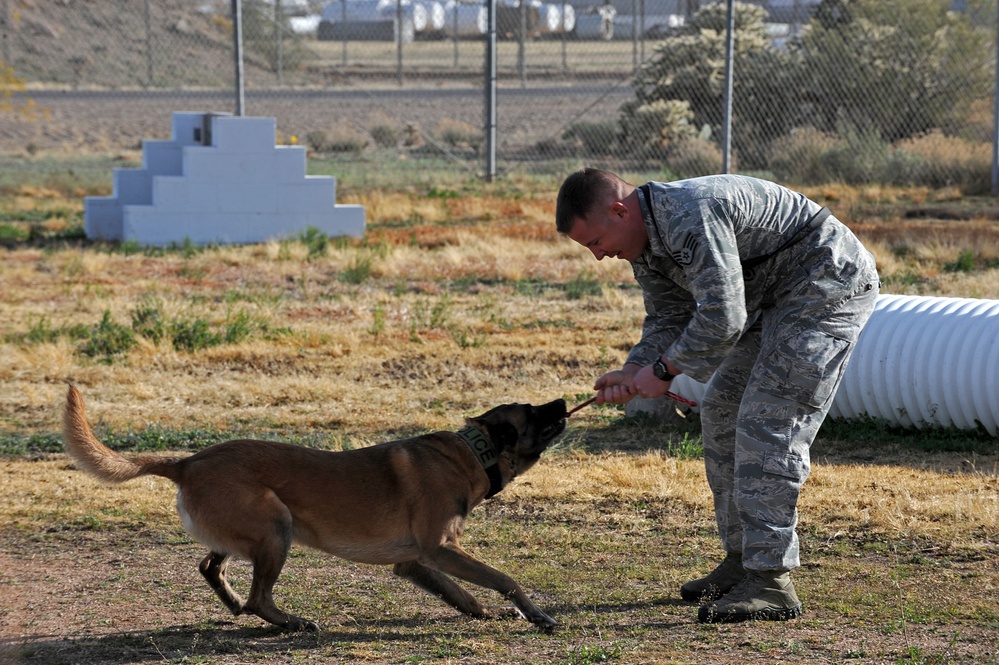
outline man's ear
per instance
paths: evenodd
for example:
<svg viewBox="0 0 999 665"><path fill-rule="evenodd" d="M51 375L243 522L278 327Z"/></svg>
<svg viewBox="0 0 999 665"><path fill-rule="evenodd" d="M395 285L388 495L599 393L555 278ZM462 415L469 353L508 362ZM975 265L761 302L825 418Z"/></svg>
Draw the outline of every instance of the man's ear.
<svg viewBox="0 0 999 665"><path fill-rule="evenodd" d="M629 212L628 208L621 199L611 203L610 210L611 216L625 220L628 218Z"/></svg>

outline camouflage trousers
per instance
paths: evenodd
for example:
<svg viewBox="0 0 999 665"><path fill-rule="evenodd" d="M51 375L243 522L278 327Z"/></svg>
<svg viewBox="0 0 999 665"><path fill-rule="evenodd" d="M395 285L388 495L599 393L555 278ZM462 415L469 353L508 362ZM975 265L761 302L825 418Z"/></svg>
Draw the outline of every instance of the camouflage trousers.
<svg viewBox="0 0 999 665"><path fill-rule="evenodd" d="M862 327L874 309L879 283L874 268L856 274L839 297L827 292L812 300L802 293L762 312L711 378L701 402L704 454L707 479L713 495L716 520L725 552L742 554L744 567L751 570L792 570L800 565L797 529L799 492L810 472L809 449L828 411Z"/></svg>

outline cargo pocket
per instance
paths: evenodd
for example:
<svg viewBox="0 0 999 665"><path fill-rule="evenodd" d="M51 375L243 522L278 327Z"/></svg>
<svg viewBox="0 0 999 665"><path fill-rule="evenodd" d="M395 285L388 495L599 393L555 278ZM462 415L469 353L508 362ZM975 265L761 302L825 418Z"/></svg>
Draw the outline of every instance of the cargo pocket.
<svg viewBox="0 0 999 665"><path fill-rule="evenodd" d="M765 359L759 388L764 392L816 408L824 406L838 386L850 351L851 343L818 330L802 331L782 341Z"/></svg>
<svg viewBox="0 0 999 665"><path fill-rule="evenodd" d="M802 456L791 453L792 454L767 454L764 459L763 468L763 473L784 477L797 481L799 485L804 482L808 475L810 470L809 465Z"/></svg>
<svg viewBox="0 0 999 665"><path fill-rule="evenodd" d="M756 508L757 517L764 523L779 528L790 528L794 523L800 488L810 474L810 463L800 456L789 452L789 454L766 454L763 465L763 484Z"/></svg>

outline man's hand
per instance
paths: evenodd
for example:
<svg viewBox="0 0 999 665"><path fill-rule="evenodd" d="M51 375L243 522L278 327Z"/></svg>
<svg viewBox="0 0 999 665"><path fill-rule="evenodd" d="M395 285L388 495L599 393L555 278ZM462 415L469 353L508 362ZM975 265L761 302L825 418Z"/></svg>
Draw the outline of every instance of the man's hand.
<svg viewBox="0 0 999 665"><path fill-rule="evenodd" d="M656 377L654 373L651 365L640 368L636 373L632 383L637 395L646 398L655 398L662 397L671 387L671 381L663 381Z"/></svg>
<svg viewBox="0 0 999 665"><path fill-rule="evenodd" d="M600 377L595 384L593 389L597 391L596 404L600 405L608 403L615 404L623 404L629 401L637 394L634 382L635 375L639 370L638 365L628 364L622 369L609 372Z"/></svg>

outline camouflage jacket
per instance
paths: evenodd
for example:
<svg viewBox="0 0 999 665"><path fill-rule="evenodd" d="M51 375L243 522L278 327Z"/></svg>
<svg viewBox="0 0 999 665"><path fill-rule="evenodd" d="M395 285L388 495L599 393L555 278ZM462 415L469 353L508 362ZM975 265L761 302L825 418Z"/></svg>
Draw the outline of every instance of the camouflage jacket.
<svg viewBox="0 0 999 665"><path fill-rule="evenodd" d="M672 363L697 380L706 381L745 331L766 308L798 298L827 298L832 305L849 297L855 287L852 281L875 274L873 259L850 230L830 215L820 225L810 224L823 207L798 193L768 181L737 175L719 175L666 183L652 182L639 188L639 201L650 242L643 255L632 263L633 272L642 289L646 313L641 341L630 351L627 362L648 365L664 353Z"/></svg>

